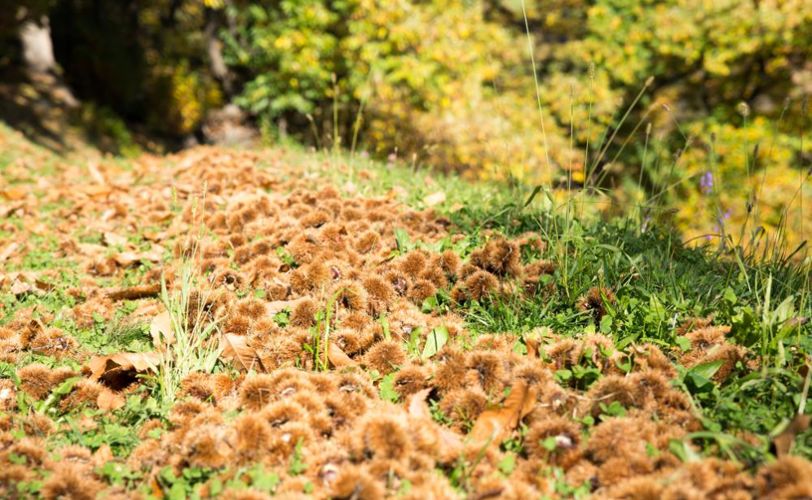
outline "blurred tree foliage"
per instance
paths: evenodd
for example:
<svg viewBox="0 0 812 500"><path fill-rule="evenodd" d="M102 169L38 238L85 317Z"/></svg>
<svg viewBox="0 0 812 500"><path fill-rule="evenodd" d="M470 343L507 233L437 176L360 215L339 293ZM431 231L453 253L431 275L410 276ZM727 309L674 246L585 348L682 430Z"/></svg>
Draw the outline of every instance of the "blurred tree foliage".
<svg viewBox="0 0 812 500"><path fill-rule="evenodd" d="M532 182L549 181L601 190L617 208L643 205L641 217L675 213L674 220L691 234L736 231L745 224L784 225L798 239L803 221L812 220L812 203L798 208L797 200L810 195L809 170L812 159L801 137L808 136L812 77L812 2L805 0L221 0L29 0L15 5L35 5L50 16L58 63L77 94L156 134L178 138L197 132L208 110L232 101L251 112L270 137L292 136L299 141L325 147L361 148L383 157L391 156L482 177L518 177ZM0 48L11 31L7 15L0 27Z"/></svg>
<svg viewBox="0 0 812 500"><path fill-rule="evenodd" d="M810 132L808 95L812 92L812 3L804 0L680 0L627 2L623 0L527 2L531 31L547 34L538 38L543 102L559 124L572 127L576 149L583 151L588 143L593 145L585 163L586 177L625 186L626 194L641 184L651 196L662 193L668 207L678 207L677 221L682 228L696 233L737 231L746 223L776 227L782 223L797 238L804 222L812 220L812 209L799 206L800 195L810 196L809 171L812 160L801 139ZM498 12L514 23L523 18L520 1L504 2ZM614 138L607 148L601 146L606 136ZM630 108L643 87L640 102Z"/></svg>
<svg viewBox="0 0 812 500"><path fill-rule="evenodd" d="M13 47L16 27L26 18L38 13L46 13L49 18L56 58L61 67L63 77L77 95L107 118L113 112L127 122L152 134L175 140L192 133L198 128L207 110L223 103L223 93L211 69L207 52L207 35L216 36L211 27L218 10L203 1L141 0L106 1L102 0L27 0L13 3L8 12L26 13L22 15L3 17L6 21L0 28L0 46ZM19 57L9 57L6 66L17 61Z"/></svg>
<svg viewBox="0 0 812 500"><path fill-rule="evenodd" d="M535 140L537 123L527 121L521 107L527 103L521 46L505 26L485 20L481 3L462 0L437 0L423 3L409 0L287 0L236 4L227 10L238 30L226 36L227 60L237 73L247 76L244 89L236 101L273 125L279 123L305 141L353 147L357 138L382 157L400 152L409 160L425 161L443 169L493 171L511 163L518 169L527 165L505 154L505 144L512 143L525 161L536 163L542 152Z"/></svg>

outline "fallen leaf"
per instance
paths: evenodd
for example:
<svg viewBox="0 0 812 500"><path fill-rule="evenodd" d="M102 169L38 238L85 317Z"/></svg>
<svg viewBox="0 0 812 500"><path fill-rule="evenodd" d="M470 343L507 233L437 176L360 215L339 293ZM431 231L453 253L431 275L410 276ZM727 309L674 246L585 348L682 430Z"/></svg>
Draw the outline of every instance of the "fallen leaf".
<svg viewBox="0 0 812 500"><path fill-rule="evenodd" d="M16 251L19 246L19 244L15 242L12 242L5 247L0 253L0 264L6 260Z"/></svg>
<svg viewBox="0 0 812 500"><path fill-rule="evenodd" d="M809 428L811 419L810 415L796 415L795 417L782 432L773 438L773 443L775 447L777 456L780 457L789 454L793 444L797 435L801 434Z"/></svg>
<svg viewBox="0 0 812 500"><path fill-rule="evenodd" d="M111 289L106 292L107 297L114 301L123 300L135 300L158 296L161 290L161 286L159 283L140 285L129 287Z"/></svg>
<svg viewBox="0 0 812 500"><path fill-rule="evenodd" d="M408 399L408 404L407 406L409 415L414 417L423 418L431 418L430 410L426 402L426 399L433 388L427 388L412 394Z"/></svg>
<svg viewBox="0 0 812 500"><path fill-rule="evenodd" d="M94 161L90 161L87 166L91 177L96 183L101 184L106 184L107 182L105 178L99 168L97 163Z"/></svg>
<svg viewBox="0 0 812 500"><path fill-rule="evenodd" d="M15 203L11 204L0 205L0 218L6 217L12 213L24 207L24 203L20 202Z"/></svg>
<svg viewBox="0 0 812 500"><path fill-rule="evenodd" d="M444 203L446 200L446 195L443 191L439 191L425 197L423 200L424 204L429 207L435 206Z"/></svg>
<svg viewBox="0 0 812 500"><path fill-rule="evenodd" d="M348 366L353 366L357 363L349 357L343 350L334 343L330 342L328 349L328 357L330 364L332 364L334 368L340 368Z"/></svg>
<svg viewBox="0 0 812 500"><path fill-rule="evenodd" d="M112 193L113 189L111 187L104 185L86 185L81 187L81 191L85 194L93 198L103 198Z"/></svg>
<svg viewBox="0 0 812 500"><path fill-rule="evenodd" d="M260 372L266 372L261 360L254 349L247 345L247 337L234 334L226 334L222 335L220 343L221 357L225 360L233 363L245 370L248 371L253 369Z"/></svg>
<svg viewBox="0 0 812 500"><path fill-rule="evenodd" d="M159 348L174 343L175 338L172 328L172 322L170 313L168 311L164 311L153 318L150 324L150 333L154 347Z"/></svg>
<svg viewBox="0 0 812 500"><path fill-rule="evenodd" d="M92 463L95 467L102 467L106 464L111 462L115 460L111 449L108 444L102 444L93 454L91 459Z"/></svg>
<svg viewBox="0 0 812 500"><path fill-rule="evenodd" d="M161 355L156 352L144 352L142 353L122 353L106 356L95 356L85 365L91 380L97 381L114 390L120 390L135 382L137 374L155 370L161 360Z"/></svg>
<svg viewBox="0 0 812 500"><path fill-rule="evenodd" d="M526 341L527 355L532 358L537 358L539 354L539 344L538 340L529 338Z"/></svg>
<svg viewBox="0 0 812 500"><path fill-rule="evenodd" d="M117 214L116 210L112 208L109 208L103 212L100 218L101 221L105 221L105 222L109 220L114 216Z"/></svg>
<svg viewBox="0 0 812 500"><path fill-rule="evenodd" d="M265 304L266 310L267 315L273 316L282 311L287 309L291 310L303 299L294 299L292 300L280 300L268 302Z"/></svg>
<svg viewBox="0 0 812 500"><path fill-rule="evenodd" d="M16 298L27 293L32 292L36 290L34 286L27 282L18 278L11 284L10 291Z"/></svg>
<svg viewBox="0 0 812 500"><path fill-rule="evenodd" d="M476 447L481 448L494 444L498 446L519 423L523 417L529 414L535 404L538 388L530 385L524 379L518 379L512 386L510 393L503 403L502 408L489 409L480 414L468 436L468 442Z"/></svg>
<svg viewBox="0 0 812 500"><path fill-rule="evenodd" d="M83 256L88 257L94 257L105 254L107 250L104 246L96 244L90 243L78 243L77 247Z"/></svg>
<svg viewBox="0 0 812 500"><path fill-rule="evenodd" d="M164 239L163 233L149 230L145 230L142 234L142 236L145 240L153 242L160 241Z"/></svg>
<svg viewBox="0 0 812 500"><path fill-rule="evenodd" d="M153 243L149 251L143 252L140 254L141 260L146 260L155 263L161 262L166 251L164 247Z"/></svg>
<svg viewBox="0 0 812 500"><path fill-rule="evenodd" d="M19 186L19 185L4 189L2 192L3 197L11 201L17 201L22 200L28 195L28 190L26 186Z"/></svg>
<svg viewBox="0 0 812 500"><path fill-rule="evenodd" d="M113 258L118 265L122 267L129 267L135 263L141 261L141 256L133 252L121 252L113 256Z"/></svg>
<svg viewBox="0 0 812 500"><path fill-rule="evenodd" d="M119 235L112 232L103 232L103 242L108 246L125 246L128 242L127 238Z"/></svg>
<svg viewBox="0 0 812 500"><path fill-rule="evenodd" d="M417 392L409 397L407 405L409 416L424 421L423 425L430 425L434 427L440 440L442 453L441 463L447 463L452 461L459 455L463 448L462 440L460 436L451 430L443 426L436 423L432 418L426 399L433 388L428 388Z"/></svg>
<svg viewBox="0 0 812 500"><path fill-rule="evenodd" d="M40 291L46 292L50 292L56 289L56 286L52 283L45 281L41 279L37 278L34 282L34 286Z"/></svg>
<svg viewBox="0 0 812 500"><path fill-rule="evenodd" d="M182 172L190 168L200 161L204 155L202 154L189 154L180 162L178 164L176 168L176 173Z"/></svg>

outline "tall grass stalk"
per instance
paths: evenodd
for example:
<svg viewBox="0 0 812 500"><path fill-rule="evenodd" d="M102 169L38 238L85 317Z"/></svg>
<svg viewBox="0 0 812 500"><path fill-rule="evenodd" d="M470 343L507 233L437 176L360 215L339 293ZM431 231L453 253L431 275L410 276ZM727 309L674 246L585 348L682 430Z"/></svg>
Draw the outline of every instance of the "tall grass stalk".
<svg viewBox="0 0 812 500"><path fill-rule="evenodd" d="M537 105L540 121L545 154L546 165L549 173L552 174L552 166L549 154L549 148L544 121L544 115L541 101L540 88L535 59L535 53L533 41L530 30L526 9L525 1L521 0L521 6L525 27L528 46L528 50L534 79L535 90Z"/></svg>

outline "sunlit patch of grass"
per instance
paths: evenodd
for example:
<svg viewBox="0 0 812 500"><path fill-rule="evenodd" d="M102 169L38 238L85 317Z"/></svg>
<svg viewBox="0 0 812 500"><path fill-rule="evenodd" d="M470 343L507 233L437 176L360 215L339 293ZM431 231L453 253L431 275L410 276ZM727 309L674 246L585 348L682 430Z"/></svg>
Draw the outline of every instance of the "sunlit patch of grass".
<svg viewBox="0 0 812 500"><path fill-rule="evenodd" d="M77 409L60 415L59 420L64 430L49 437L48 448L55 449L68 445L80 445L94 451L103 446L109 446L115 457L127 457L142 440L135 431L150 419L164 419L170 407L151 395L147 387L140 387L133 393L128 395L124 406L112 412L88 408ZM92 433L82 429L81 420L89 419L97 423L97 427ZM159 437L161 429L156 427L148 437Z"/></svg>
<svg viewBox="0 0 812 500"><path fill-rule="evenodd" d="M554 292L534 297L496 297L491 300L469 303L460 311L473 331L482 333L499 332L522 333L541 327L560 335L577 337L587 333L604 333L621 349L633 343L653 342L666 352L678 352L682 345L675 329L688 318L713 316L715 324L731 326L730 339L747 348L758 361L759 369L755 372L741 360L723 383L710 382L700 390L689 389L708 433L694 442L710 450L728 446L742 460L762 460L770 450L767 436L775 433L803 407L803 375L812 354L808 317L812 316L809 263L743 258L744 253L715 254L710 249L685 247L675 233L657 227L641 231L637 222L623 218L610 221L568 220L554 212L524 210L517 207L484 206L448 213L457 230L470 237L485 228L514 236L530 230L543 235L548 245L539 257L557 262L553 278ZM609 287L618 298L599 322L578 310L576 300L594 286ZM728 437L743 430L763 437L759 448L734 447ZM795 451L809 456L812 445L812 431L806 430L796 437Z"/></svg>
<svg viewBox="0 0 812 500"><path fill-rule="evenodd" d="M176 288L171 292L167 289L166 282L162 280L161 300L169 315L169 331L162 332L158 341L161 351L161 361L157 369L155 380L158 386L162 401L166 403L174 402L181 382L188 374L195 372L211 373L217 364L220 354L220 349L214 338L219 331L217 323L208 319L203 307L204 300L194 301L195 281L191 262L182 264L175 282Z"/></svg>

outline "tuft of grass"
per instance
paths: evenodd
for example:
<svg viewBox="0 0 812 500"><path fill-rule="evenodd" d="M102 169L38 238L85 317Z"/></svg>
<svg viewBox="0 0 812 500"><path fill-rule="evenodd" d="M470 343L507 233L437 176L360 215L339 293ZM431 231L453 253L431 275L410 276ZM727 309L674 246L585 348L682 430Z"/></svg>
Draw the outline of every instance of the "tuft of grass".
<svg viewBox="0 0 812 500"><path fill-rule="evenodd" d="M195 280L191 262L185 262L181 267L172 293L167 289L166 280L162 277L161 300L169 316L169 330L160 332L161 359L156 377L161 398L166 404L174 402L181 382L185 377L194 372L212 373L216 366L222 349L214 341L219 332L218 323L208 318L203 306L205 299L195 300L193 292L195 288Z"/></svg>

